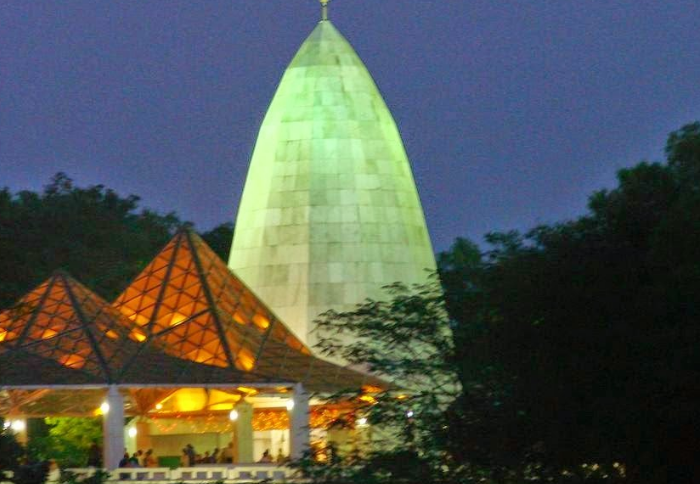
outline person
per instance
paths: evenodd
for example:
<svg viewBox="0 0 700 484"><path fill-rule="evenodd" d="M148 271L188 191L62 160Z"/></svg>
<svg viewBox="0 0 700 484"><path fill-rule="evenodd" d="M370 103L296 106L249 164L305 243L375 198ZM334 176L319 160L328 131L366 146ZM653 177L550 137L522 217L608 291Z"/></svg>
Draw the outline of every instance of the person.
<svg viewBox="0 0 700 484"><path fill-rule="evenodd" d="M128 467L137 468L141 467L140 457L141 453L140 449L139 451L135 452L129 459L128 463Z"/></svg>
<svg viewBox="0 0 700 484"><path fill-rule="evenodd" d="M220 461L220 457L219 455L220 451L218 447L216 448L215 448L211 456L210 461L212 463L217 463Z"/></svg>
<svg viewBox="0 0 700 484"><path fill-rule="evenodd" d="M122 459L121 459L118 466L122 468L129 467L129 462L130 458L128 453L125 450L125 452Z"/></svg>
<svg viewBox="0 0 700 484"><path fill-rule="evenodd" d="M145 454L143 460L143 466L148 468L149 467L157 467L158 465L157 460L153 454L153 450L152 449L148 449Z"/></svg>
<svg viewBox="0 0 700 484"><path fill-rule="evenodd" d="M180 467L188 467L189 465L189 456L187 448L182 448L182 453L180 457Z"/></svg>
<svg viewBox="0 0 700 484"><path fill-rule="evenodd" d="M190 467L194 467L196 463L196 455L194 447L190 444L188 443L186 447L188 458L188 466Z"/></svg>
<svg viewBox="0 0 700 484"><path fill-rule="evenodd" d="M259 463L272 463L273 461L272 457L269 451L269 449L266 449L263 454L261 458L258 462Z"/></svg>
<svg viewBox="0 0 700 484"><path fill-rule="evenodd" d="M211 463L211 460L209 451L205 451L205 453L202 459L201 460L202 463Z"/></svg>
<svg viewBox="0 0 700 484"><path fill-rule="evenodd" d="M233 442L229 442L229 443L226 448L222 451L222 462L228 464L233 463Z"/></svg>
<svg viewBox="0 0 700 484"><path fill-rule="evenodd" d="M281 464L285 463L286 459L281 448L280 449L279 447L278 452L276 459L276 463Z"/></svg>
<svg viewBox="0 0 700 484"><path fill-rule="evenodd" d="M93 439L91 444L88 450L88 455L87 466L91 467L102 468L102 450L98 444L96 439Z"/></svg>

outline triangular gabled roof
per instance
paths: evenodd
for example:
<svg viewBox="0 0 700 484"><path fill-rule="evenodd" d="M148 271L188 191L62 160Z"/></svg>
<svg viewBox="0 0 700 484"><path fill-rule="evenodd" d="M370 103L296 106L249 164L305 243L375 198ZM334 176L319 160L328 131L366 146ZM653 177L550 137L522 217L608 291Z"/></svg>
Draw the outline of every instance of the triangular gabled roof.
<svg viewBox="0 0 700 484"><path fill-rule="evenodd" d="M127 361L136 354L137 346L129 341L131 323L127 320L107 302L92 292L67 274L59 271L55 273L46 281L31 291L11 308L0 313L0 358L12 360L12 367L18 370L32 368L37 375L52 383L79 382L113 382ZM7 384L9 368L3 368L2 379ZM78 370L82 376L75 372L65 370Z"/></svg>
<svg viewBox="0 0 700 484"><path fill-rule="evenodd" d="M138 339L156 344L169 355L210 366L242 373L248 381L256 379L283 382L304 382L309 389L316 391L329 391L366 384L385 386L380 380L330 363L313 356L311 352L227 266L197 234L189 230L181 230L123 292L114 302L114 307L139 327L136 333Z"/></svg>

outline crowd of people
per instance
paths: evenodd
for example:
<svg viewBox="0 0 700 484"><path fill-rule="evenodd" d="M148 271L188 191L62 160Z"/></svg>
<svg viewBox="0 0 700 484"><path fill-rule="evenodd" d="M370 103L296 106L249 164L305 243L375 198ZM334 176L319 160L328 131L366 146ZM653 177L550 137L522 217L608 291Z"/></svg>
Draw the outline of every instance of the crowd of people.
<svg viewBox="0 0 700 484"><path fill-rule="evenodd" d="M126 450L122 459L119 464L119 467L126 468L153 467L158 467L158 462L154 454L152 449L148 449L145 453L141 450L137 450L131 457Z"/></svg>
<svg viewBox="0 0 700 484"><path fill-rule="evenodd" d="M216 448L212 451L207 451L203 454L198 454L195 450L192 444L188 444L182 449L182 453L180 457L180 467L193 467L197 465L210 464L232 464L234 460L233 447L233 443L229 443L227 447L223 449ZM152 448L145 451L139 449L131 455L125 450L124 455L118 467L127 468L139 468L158 467L158 460L154 454ZM280 449L276 458L272 456L269 450L265 450L262 456L258 461L260 463L276 463L280 464L286 462L287 458ZM88 464L95 465L95 461Z"/></svg>

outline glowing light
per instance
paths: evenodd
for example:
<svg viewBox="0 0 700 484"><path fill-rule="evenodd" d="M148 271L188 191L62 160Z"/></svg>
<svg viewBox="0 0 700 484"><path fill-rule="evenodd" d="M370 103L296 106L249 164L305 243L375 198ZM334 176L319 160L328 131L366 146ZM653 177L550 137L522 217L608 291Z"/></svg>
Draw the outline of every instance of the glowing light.
<svg viewBox="0 0 700 484"><path fill-rule="evenodd" d="M11 424L11 422L6 420L6 421L3 422L3 429L5 430L9 428Z"/></svg>
<svg viewBox="0 0 700 484"><path fill-rule="evenodd" d="M368 426L368 419L364 417L362 417L356 420L356 422L357 426L362 427Z"/></svg>
<svg viewBox="0 0 700 484"><path fill-rule="evenodd" d="M414 412L411 410L409 410L406 414L406 415L408 418L412 418L414 416Z"/></svg>
<svg viewBox="0 0 700 484"><path fill-rule="evenodd" d="M254 388L253 388L241 386L237 387L237 390L243 393L245 393L249 395L254 395L258 393L258 390Z"/></svg>
<svg viewBox="0 0 700 484"><path fill-rule="evenodd" d="M60 363L69 368L82 368L85 363L85 357L75 354L69 354L61 357L59 360Z"/></svg>
<svg viewBox="0 0 700 484"><path fill-rule="evenodd" d="M157 410L161 410L163 407L164 406L160 403L159 403L155 405L155 409Z"/></svg>
<svg viewBox="0 0 700 484"><path fill-rule="evenodd" d="M14 420L13 422L12 420L10 427L13 431L17 432L21 432L25 430L26 428L26 424L24 420Z"/></svg>
<svg viewBox="0 0 700 484"><path fill-rule="evenodd" d="M107 330L105 333L106 336L111 339L115 339L115 340L119 338L119 336L115 331L111 330Z"/></svg>
<svg viewBox="0 0 700 484"><path fill-rule="evenodd" d="M44 339L49 339L57 335L59 333L58 332L52 329L47 329L42 333L41 338Z"/></svg>
<svg viewBox="0 0 700 484"><path fill-rule="evenodd" d="M253 318L253 323L261 329L266 329L270 326L270 322L267 318L262 315L258 314L255 314Z"/></svg>
<svg viewBox="0 0 700 484"><path fill-rule="evenodd" d="M131 339L132 339L138 342L142 342L146 340L147 338L145 334L139 330L137 329L133 329L130 334Z"/></svg>
<svg viewBox="0 0 700 484"><path fill-rule="evenodd" d="M238 353L237 358L235 362L237 368L242 369L240 370L248 371L252 370L255 364L255 359L252 353L245 349L241 349Z"/></svg>
<svg viewBox="0 0 700 484"><path fill-rule="evenodd" d="M234 409L233 411L232 409L229 415L229 419L232 421L236 421L238 419L239 415L238 411Z"/></svg>
<svg viewBox="0 0 700 484"><path fill-rule="evenodd" d="M100 412L104 415L108 414L110 409L110 407L109 403L105 401L100 406Z"/></svg>
<svg viewBox="0 0 700 484"><path fill-rule="evenodd" d="M134 427L130 427L128 430L128 436L132 438L136 437L136 436L138 432L136 428Z"/></svg>
<svg viewBox="0 0 700 484"><path fill-rule="evenodd" d="M294 407L294 401L290 399L290 400L287 401L285 405L288 411L292 411Z"/></svg>
<svg viewBox="0 0 700 484"><path fill-rule="evenodd" d="M359 397L359 400L372 404L378 403L377 402L377 400L373 397L370 395L363 395Z"/></svg>

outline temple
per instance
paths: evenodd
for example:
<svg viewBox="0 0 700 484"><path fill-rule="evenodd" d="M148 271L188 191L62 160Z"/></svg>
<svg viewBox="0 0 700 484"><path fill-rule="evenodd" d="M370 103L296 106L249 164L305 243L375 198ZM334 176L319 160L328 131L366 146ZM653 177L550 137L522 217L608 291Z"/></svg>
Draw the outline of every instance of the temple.
<svg viewBox="0 0 700 484"><path fill-rule="evenodd" d="M368 429L352 405L327 405L322 395L345 390L373 393L390 387L384 380L325 360L314 354L313 320L328 309L351 310L367 298L384 298L382 287L395 282L423 283L436 265L418 194L399 131L374 81L351 46L328 19L328 0L322 0L322 17L287 68L260 129L242 197L228 266L191 230L181 229L111 304L64 272L57 272L0 315L0 412L21 438L25 419L51 416L102 417L104 425L104 467L115 470L125 450L155 448L159 456L159 471L120 470L120 480L199 480L287 479L286 471L240 467L257 463L267 449L281 459L298 458L316 442L332 442L340 448L358 449ZM181 451L190 442L199 449L230 449L227 462L239 466L199 469L181 465ZM344 417L350 424L338 431L329 424Z"/></svg>
<svg viewBox="0 0 700 484"><path fill-rule="evenodd" d="M229 266L295 333L300 340L314 346L313 320L328 309L351 310L367 298L380 299L385 296L382 287L395 282L423 283L435 268L435 260L421 205L405 149L395 122L376 85L360 57L323 12L322 19L302 45L284 74L259 131L237 217Z"/></svg>

